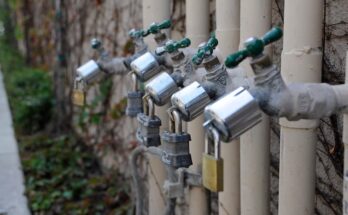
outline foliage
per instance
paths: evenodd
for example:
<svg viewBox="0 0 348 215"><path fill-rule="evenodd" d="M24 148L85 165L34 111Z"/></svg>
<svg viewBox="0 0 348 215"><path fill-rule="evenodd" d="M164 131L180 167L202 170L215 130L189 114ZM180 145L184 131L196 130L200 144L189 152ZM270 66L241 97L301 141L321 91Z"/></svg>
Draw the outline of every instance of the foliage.
<svg viewBox="0 0 348 215"><path fill-rule="evenodd" d="M30 134L42 130L48 123L51 117L51 112L54 100L53 99L52 82L48 73L41 70L28 67L25 63L23 58L18 51L14 44L8 43L7 39L8 35L7 31L4 36L0 36L0 63L2 71L4 75L5 85L8 93L14 121L17 131L26 134Z"/></svg>
<svg viewBox="0 0 348 215"><path fill-rule="evenodd" d="M120 176L110 173L105 176L101 172L92 150L88 149L85 145L77 141L70 137L63 136L53 140L43 136L38 136L29 138L21 138L21 151L23 167L26 178L26 193L30 201L30 207L33 213L66 214L99 214L126 214L129 210L131 205L130 200L128 195L129 187L125 186Z"/></svg>
<svg viewBox="0 0 348 215"><path fill-rule="evenodd" d="M17 43L13 38L20 39L20 28L16 27L10 32L9 13L4 11L0 1L0 22L5 24L6 33L0 36L0 64L4 76L6 88L9 98L17 136L20 143L20 150L23 169L25 174L26 194L28 198L30 208L33 214L127 214L131 207L131 203L128 194L130 189L124 179L119 175L113 172L105 174L101 170L93 150L80 141L76 140L73 132L53 139L45 128L52 120L51 116L54 103L53 85L52 80L48 72L44 70L30 67L18 50ZM111 85L106 83L100 90L105 94L111 90ZM14 4L20 1L10 1Z"/></svg>

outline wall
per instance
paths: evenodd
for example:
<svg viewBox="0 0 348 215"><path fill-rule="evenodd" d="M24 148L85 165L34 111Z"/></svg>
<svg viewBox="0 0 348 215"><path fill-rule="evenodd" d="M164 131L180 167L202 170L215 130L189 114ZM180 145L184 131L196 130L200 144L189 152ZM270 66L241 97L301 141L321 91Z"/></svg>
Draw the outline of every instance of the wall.
<svg viewBox="0 0 348 215"><path fill-rule="evenodd" d="M129 41L127 35L129 29L142 27L142 9L141 0L105 0L85 1L71 0L63 11L67 16L67 32L66 36L68 43L65 53L68 61L68 69L65 77L71 86L75 69L88 59L97 57L89 45L90 38L96 37L102 40L107 50L114 56L125 56L131 53ZM80 136L89 144L94 146L106 168L111 168L127 175L127 162L130 150L135 146L134 138L135 122L122 115L124 100L129 84L129 77L114 77L111 84L105 84L89 89L89 102L93 101L96 105L81 114L81 110L73 109L74 123ZM334 116L322 119L318 132L319 140L317 150L317 214L340 214L342 194L343 146L341 138L342 130L342 116ZM56 15L53 1L37 0L22 0L17 2L17 9L16 18L21 30L19 34L21 41L20 46L32 64L52 70L52 62L56 57L54 45L55 35L53 28ZM326 0L324 13L325 31L323 67L323 82L334 84L344 83L345 53L348 48L348 5L346 0ZM277 214L279 156L279 127L277 118L272 120L271 169L272 213ZM181 38L184 32L185 7L184 0L173 0L173 8L174 38ZM283 0L273 0L273 25L283 26ZM273 61L280 66L281 41L274 49ZM215 1L211 1L211 18L213 29L215 20ZM69 86L65 96L69 98ZM88 122L88 126L82 122Z"/></svg>

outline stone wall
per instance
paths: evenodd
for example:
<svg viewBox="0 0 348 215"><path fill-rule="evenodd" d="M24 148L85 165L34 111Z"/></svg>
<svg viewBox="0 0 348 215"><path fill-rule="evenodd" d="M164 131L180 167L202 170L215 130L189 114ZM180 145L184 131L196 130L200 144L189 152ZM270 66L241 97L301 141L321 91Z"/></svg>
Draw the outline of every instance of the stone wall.
<svg viewBox="0 0 348 215"><path fill-rule="evenodd" d="M75 70L78 66L92 58L97 58L96 54L90 47L90 39L95 37L101 39L106 49L114 56L125 56L131 53L130 42L127 35L129 28L142 28L142 7L141 0L102 0L88 1L70 0L64 11L67 15L67 35L68 47L66 53L68 64L68 73L66 77L71 86ZM94 146L106 168L116 170L128 175L127 164L129 153L135 145L134 136L136 122L122 115L122 108L124 108L124 100L129 84L129 76L124 77L113 77L112 82L91 88L88 93L88 101L96 105L86 110L73 109L76 129L86 143ZM341 116L334 116L322 119L318 134L319 140L317 150L317 205L316 214L341 214L343 155L343 146L341 138L342 130L342 121ZM55 33L52 29L57 11L55 11L53 1L37 0L22 0L23 4L18 7L16 18L24 33L20 45L30 61L36 65L51 69L51 63L56 56L54 46ZM334 84L344 83L345 53L348 48L348 7L347 0L325 0L324 34L323 82ZM279 159L279 127L277 119L272 119L272 142L271 146L272 156L271 163L272 183L272 213L277 214ZM173 0L172 15L174 26L173 37L177 39L183 36L185 31L185 0ZM283 0L273 0L273 24L279 26L283 25ZM280 43L274 48L273 61L280 66L280 56L282 48ZM215 1L211 0L211 11L212 29L215 29ZM78 126L83 125L83 121L89 122L89 126ZM67 90L67 97L71 91Z"/></svg>

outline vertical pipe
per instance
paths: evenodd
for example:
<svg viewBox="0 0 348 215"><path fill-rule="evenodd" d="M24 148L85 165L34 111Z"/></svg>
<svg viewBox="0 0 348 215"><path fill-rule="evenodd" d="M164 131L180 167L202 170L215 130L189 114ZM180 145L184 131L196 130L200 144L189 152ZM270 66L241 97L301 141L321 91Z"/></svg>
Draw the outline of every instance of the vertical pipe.
<svg viewBox="0 0 348 215"><path fill-rule="evenodd" d="M221 215L236 214L234 215L240 214L240 149L239 140L235 140L230 143L221 145L221 155L224 160L224 191L219 193L219 214ZM240 0L216 0L216 35L219 41L219 51L224 59L229 54L238 50L240 33Z"/></svg>
<svg viewBox="0 0 348 215"><path fill-rule="evenodd" d="M191 41L191 47L195 48L202 42L206 41L209 35L209 0L186 0L186 35ZM204 132L202 124L204 120L202 116L201 116L191 122L189 122L187 126L188 132L191 136L192 140L190 143L190 152L192 156L193 165L191 167L193 170L201 172L202 156L204 149ZM203 215L208 214L207 199L205 189L196 187L194 187L190 190L189 205L189 214L198 214Z"/></svg>
<svg viewBox="0 0 348 215"><path fill-rule="evenodd" d="M270 214L270 174L269 169L270 159L270 140L269 117L263 115L262 122L253 128L248 132L241 136L240 143L240 165L241 197L241 215L252 215L256 214L261 215L266 215ZM271 21L272 7L271 0L241 0L241 34L240 38L241 44L248 38L252 36L261 36L269 30L271 26ZM247 69L247 75L252 76L252 71L249 64L246 61L242 66Z"/></svg>
<svg viewBox="0 0 348 215"><path fill-rule="evenodd" d="M344 114L343 128L343 133L344 153L344 164L343 183L344 187L343 192L343 213L344 215L348 215L348 114ZM346 66L345 79L346 79L345 83L348 84L348 53L347 51L346 58Z"/></svg>
<svg viewBox="0 0 348 215"><path fill-rule="evenodd" d="M290 122L284 119L280 120L281 129L280 170L279 195L279 214L284 215L305 215L314 214L315 200L315 152L317 139L316 130L318 126L318 120L302 120L294 122ZM284 34L281 71L286 82L321 82L322 55L322 33L323 11L323 0L285 0L284 25Z"/></svg>
<svg viewBox="0 0 348 215"><path fill-rule="evenodd" d="M165 199L162 191L162 187L164 183L166 176L166 171L164 166L159 159L154 157L150 155L149 158L148 178L149 194L149 214L154 215L162 215L165 210ZM170 19L171 0L143 0L143 26L147 27L153 22L160 22L166 19ZM156 107L156 111L155 114L162 120L161 132L168 129L169 120L168 119L168 115L166 111L168 109L168 105L161 107ZM150 50L154 50L156 46L153 38L145 38Z"/></svg>

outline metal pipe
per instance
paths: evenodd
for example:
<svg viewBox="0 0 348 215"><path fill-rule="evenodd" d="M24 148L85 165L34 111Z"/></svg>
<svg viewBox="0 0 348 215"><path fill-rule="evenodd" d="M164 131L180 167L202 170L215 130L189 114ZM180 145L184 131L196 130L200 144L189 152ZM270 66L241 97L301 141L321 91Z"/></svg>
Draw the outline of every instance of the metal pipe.
<svg viewBox="0 0 348 215"><path fill-rule="evenodd" d="M240 149L239 140L236 140L228 144L221 144L221 153L224 160L224 191L219 193L219 215L236 214L240 214ZM240 0L216 0L216 37L222 45L218 46L219 51L223 58L227 57L227 55L238 50L240 34Z"/></svg>
<svg viewBox="0 0 348 215"><path fill-rule="evenodd" d="M209 0L186 0L186 36L191 39L192 47L196 47L201 43L207 40L209 36ZM191 134L192 139L190 143L190 151L192 158L193 165L190 168L195 171L201 172L202 155L204 148L204 131L202 125L204 121L203 115L191 122L187 124L187 129L189 134ZM208 214L208 210L206 193L204 188L198 187L193 187L190 189L189 206L189 214L198 214L203 215Z"/></svg>
<svg viewBox="0 0 348 215"><path fill-rule="evenodd" d="M344 163L343 182L343 202L342 204L343 208L342 210L344 215L348 215L348 114L344 114L343 119L343 134L344 152ZM345 75L346 73L346 79L345 83L348 84L348 53L347 51L346 60L346 70Z"/></svg>
<svg viewBox="0 0 348 215"><path fill-rule="evenodd" d="M330 116L335 113L343 112L347 112L348 104L348 100L343 98L348 98L348 85L331 85L324 83L292 83L286 84L283 79L278 68L272 64L270 58L266 55L262 55L251 61L251 65L255 74L255 86L250 89L250 92L258 102L261 109L269 116L284 117L292 121L303 119L317 119Z"/></svg>
<svg viewBox="0 0 348 215"><path fill-rule="evenodd" d="M165 210L165 201L161 185L164 184L165 178L165 169L161 161L152 156L149 156L149 167L150 171L148 175L149 191L149 214L157 215L162 214ZM171 0L143 0L143 26L149 26L153 22L160 22L166 19L170 18ZM161 133L164 129L168 129L168 115L166 112L168 105L163 107L156 107L155 114L162 120ZM154 50L156 46L154 40L149 38L145 38L150 50Z"/></svg>
<svg viewBox="0 0 348 215"><path fill-rule="evenodd" d="M143 182L143 180L140 176L137 170L138 168L137 162L137 158L142 155L145 151L146 153L146 148L142 146L138 146L137 148L132 151L130 159L130 167L131 167L133 183L135 194L136 200L135 198L136 204L136 215L141 215L143 214L144 206L144 199L146 199Z"/></svg>
<svg viewBox="0 0 348 215"><path fill-rule="evenodd" d="M105 59L100 59L98 60L98 64L101 68L104 71L108 74L123 75L127 74L129 71L129 69L125 66L124 62L126 59L127 58L119 57L114 57L116 58L109 59L103 60Z"/></svg>
<svg viewBox="0 0 348 215"><path fill-rule="evenodd" d="M279 194L279 214L284 215L303 215L314 214L315 200L315 152L317 140L316 129L318 126L318 120L300 120L296 122L290 122L284 119L280 119L281 131L280 145L281 149L280 154L280 171ZM306 1L298 0L285 0L284 23L284 34L281 71L284 79L287 83L298 82L321 82L322 57L322 32L323 6L323 0L310 0Z"/></svg>
<svg viewBox="0 0 348 215"><path fill-rule="evenodd" d="M252 215L257 214L262 215L266 215L270 214L270 171L269 173L270 140L269 117L263 115L262 122L241 136L240 141L240 160L241 202L241 215ZM269 30L271 25L271 15L272 13L271 0L261 0L257 1L253 0L241 0L241 24L240 29L241 33L240 38L241 43L251 36L261 36ZM248 77L253 76L252 70L247 62L241 65L247 69L247 73ZM243 44L240 45L242 48Z"/></svg>

